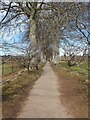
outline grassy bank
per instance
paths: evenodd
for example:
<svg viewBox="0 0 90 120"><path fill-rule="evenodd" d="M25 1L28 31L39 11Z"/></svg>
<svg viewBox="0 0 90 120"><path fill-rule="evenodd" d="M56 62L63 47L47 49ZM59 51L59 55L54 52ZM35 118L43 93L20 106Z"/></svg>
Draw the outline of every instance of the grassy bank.
<svg viewBox="0 0 90 120"><path fill-rule="evenodd" d="M59 65L55 65L51 64L52 67L56 74L58 75L59 89L62 94L61 94L60 98L62 101L63 106L67 107L65 108L68 109L68 114L70 114L74 116L76 118L78 118L78 116L82 118L87 117L88 117L88 87L85 83L84 85L84 77L83 79L81 75L79 76L73 73L72 75L71 72L67 71L67 69L62 69L66 67L62 65L64 65L65 64Z"/></svg>
<svg viewBox="0 0 90 120"><path fill-rule="evenodd" d="M85 79L89 78L88 77L88 63L86 62L79 63L81 64L78 66L76 65L69 67L65 61L61 61L59 64L59 66L64 68L68 71L70 71L76 73L81 76Z"/></svg>
<svg viewBox="0 0 90 120"><path fill-rule="evenodd" d="M3 100L2 108L3 118L14 118L16 117L18 112L21 110L21 106L22 106L24 99L25 101L27 97L31 88L32 88L36 80L40 77L42 70L42 69L44 65L42 64L39 70L38 71L36 70L29 73L28 72L24 72L20 75L13 81L11 81L7 83L4 84L2 88Z"/></svg>

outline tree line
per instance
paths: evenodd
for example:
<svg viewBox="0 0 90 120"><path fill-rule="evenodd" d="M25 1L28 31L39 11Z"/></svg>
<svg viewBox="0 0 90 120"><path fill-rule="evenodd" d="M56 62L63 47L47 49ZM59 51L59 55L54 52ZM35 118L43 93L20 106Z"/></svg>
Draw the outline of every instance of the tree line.
<svg viewBox="0 0 90 120"><path fill-rule="evenodd" d="M90 10L88 8L88 3L74 2L42 2L11 2L7 2L0 2L0 7L1 5L0 11L3 16L3 17L0 22L0 26L2 37L5 35L3 31L7 31L7 35L8 35L12 34L12 30L14 31L19 30L21 33L23 30L22 41L21 39L22 44L26 45L25 47L21 46L13 45L12 43L10 44L9 45L7 41L4 41L4 47L7 45L11 47L14 47L25 53L28 59L28 65L29 67L33 60L34 62L34 67L38 68L37 67L38 63L40 63L40 61L44 61L48 60L58 64L59 60L59 52L60 48L62 48L64 52L64 54L67 58L69 55L69 59L67 60L68 65L72 65L79 64L81 60L81 57L77 62L76 57L76 56L80 54L81 56L82 57L88 54L88 48L90 44L90 39L89 41L90 36L89 27L90 25L88 19L88 14Z"/></svg>

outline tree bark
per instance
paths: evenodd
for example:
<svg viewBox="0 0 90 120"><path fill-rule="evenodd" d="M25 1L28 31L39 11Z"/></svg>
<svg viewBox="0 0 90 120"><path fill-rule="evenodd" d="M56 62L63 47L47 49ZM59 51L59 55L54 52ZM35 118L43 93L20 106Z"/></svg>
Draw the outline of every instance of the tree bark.
<svg viewBox="0 0 90 120"><path fill-rule="evenodd" d="M30 32L29 36L31 48L32 51L35 52L36 44L36 22L35 11L33 9L30 15Z"/></svg>

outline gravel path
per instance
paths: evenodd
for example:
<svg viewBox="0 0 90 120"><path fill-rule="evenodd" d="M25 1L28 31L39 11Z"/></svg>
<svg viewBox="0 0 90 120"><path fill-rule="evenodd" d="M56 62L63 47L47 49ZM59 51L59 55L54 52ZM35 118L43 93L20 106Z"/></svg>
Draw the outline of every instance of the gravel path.
<svg viewBox="0 0 90 120"><path fill-rule="evenodd" d="M28 99L26 100L21 111L18 116L18 118L70 118L71 116L67 114L66 110L62 105L60 101L60 94L61 94L59 90L58 92L58 79L56 75L52 69L49 63L47 62L46 66L45 64L44 70L41 77L37 80L32 90L30 91Z"/></svg>

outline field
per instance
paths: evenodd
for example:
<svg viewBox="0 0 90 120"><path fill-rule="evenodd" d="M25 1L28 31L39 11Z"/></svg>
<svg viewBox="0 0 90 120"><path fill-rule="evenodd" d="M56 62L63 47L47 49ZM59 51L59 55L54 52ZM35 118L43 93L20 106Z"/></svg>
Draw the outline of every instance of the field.
<svg viewBox="0 0 90 120"><path fill-rule="evenodd" d="M12 63L8 62L10 63L6 63L2 65L2 75L3 77L15 72L21 69L19 65L17 64L19 63L14 63L12 66Z"/></svg>
<svg viewBox="0 0 90 120"><path fill-rule="evenodd" d="M88 62L82 62L79 66L75 65L76 66L69 67L65 61L61 61L59 65L61 66L59 67L62 67L68 70L69 71L73 72L81 76L85 79L89 78L88 77Z"/></svg>

